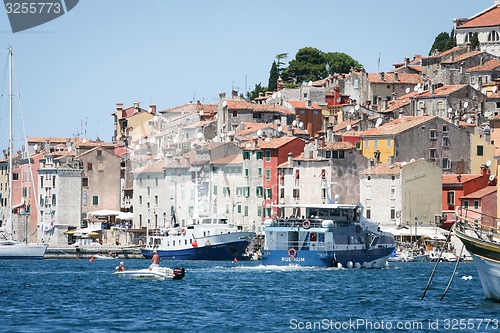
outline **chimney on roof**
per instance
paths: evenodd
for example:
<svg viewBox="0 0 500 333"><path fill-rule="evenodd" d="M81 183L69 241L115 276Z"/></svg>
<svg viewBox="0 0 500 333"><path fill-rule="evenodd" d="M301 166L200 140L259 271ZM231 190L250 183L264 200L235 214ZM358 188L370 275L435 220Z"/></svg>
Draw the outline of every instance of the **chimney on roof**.
<svg viewBox="0 0 500 333"><path fill-rule="evenodd" d="M232 99L234 99L238 96L238 92L236 90L232 90Z"/></svg>
<svg viewBox="0 0 500 333"><path fill-rule="evenodd" d="M116 108L117 112L121 112L123 109L123 103L116 103ZM121 117L121 115L118 116Z"/></svg>
<svg viewBox="0 0 500 333"><path fill-rule="evenodd" d="M407 56L404 60L404 64L406 67L409 66L410 60L409 56L408 58Z"/></svg>
<svg viewBox="0 0 500 333"><path fill-rule="evenodd" d="M293 157L292 153L288 153L288 165L291 166L292 166L292 157Z"/></svg>
<svg viewBox="0 0 500 333"><path fill-rule="evenodd" d="M149 109L150 109L150 113L153 115L156 115L156 104L150 104Z"/></svg>
<svg viewBox="0 0 500 333"><path fill-rule="evenodd" d="M435 95L434 94L434 87L432 83L433 82L429 80L429 91L431 96Z"/></svg>
<svg viewBox="0 0 500 333"><path fill-rule="evenodd" d="M139 102L135 101L134 104L134 113L140 112L139 111Z"/></svg>
<svg viewBox="0 0 500 333"><path fill-rule="evenodd" d="M259 98L264 97L264 92L259 92Z"/></svg>
<svg viewBox="0 0 500 333"><path fill-rule="evenodd" d="M399 81L399 73L398 72L394 72L394 81Z"/></svg>
<svg viewBox="0 0 500 333"><path fill-rule="evenodd" d="M253 149L257 149L258 145L258 138L254 138L253 141Z"/></svg>
<svg viewBox="0 0 500 333"><path fill-rule="evenodd" d="M309 98L306 102L306 107L308 108L312 108L312 103L310 99Z"/></svg>
<svg viewBox="0 0 500 333"><path fill-rule="evenodd" d="M333 142L333 126L332 124L328 124L327 127L326 134L326 138L327 142Z"/></svg>
<svg viewBox="0 0 500 333"><path fill-rule="evenodd" d="M201 105L201 104L200 100L197 100L197 105Z"/></svg>
<svg viewBox="0 0 500 333"><path fill-rule="evenodd" d="M461 174L458 174L457 177L458 182L461 182L461 178L462 178Z"/></svg>
<svg viewBox="0 0 500 333"><path fill-rule="evenodd" d="M380 80L383 81L384 81L385 73L384 72L380 72Z"/></svg>

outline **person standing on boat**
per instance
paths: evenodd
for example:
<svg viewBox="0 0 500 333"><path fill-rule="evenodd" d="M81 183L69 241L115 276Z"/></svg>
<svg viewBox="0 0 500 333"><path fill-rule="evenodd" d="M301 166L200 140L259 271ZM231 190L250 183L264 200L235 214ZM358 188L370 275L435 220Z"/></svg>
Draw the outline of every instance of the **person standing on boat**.
<svg viewBox="0 0 500 333"><path fill-rule="evenodd" d="M154 268L158 268L160 264L160 257L155 249L153 252L154 254L152 258L152 262L149 268L150 270Z"/></svg>
<svg viewBox="0 0 500 333"><path fill-rule="evenodd" d="M120 265L115 268L117 271L122 271L126 270L124 268L124 262L120 262L119 264Z"/></svg>

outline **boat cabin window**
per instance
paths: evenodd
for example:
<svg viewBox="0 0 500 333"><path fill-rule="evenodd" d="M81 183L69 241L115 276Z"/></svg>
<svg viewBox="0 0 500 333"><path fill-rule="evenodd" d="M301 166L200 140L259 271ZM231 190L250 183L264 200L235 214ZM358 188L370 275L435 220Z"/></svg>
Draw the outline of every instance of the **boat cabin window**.
<svg viewBox="0 0 500 333"><path fill-rule="evenodd" d="M311 232L310 235L310 241L312 242L316 242L317 240L317 233L313 232Z"/></svg>
<svg viewBox="0 0 500 333"><path fill-rule="evenodd" d="M206 218L202 220L202 224L212 224L212 222L210 218Z"/></svg>

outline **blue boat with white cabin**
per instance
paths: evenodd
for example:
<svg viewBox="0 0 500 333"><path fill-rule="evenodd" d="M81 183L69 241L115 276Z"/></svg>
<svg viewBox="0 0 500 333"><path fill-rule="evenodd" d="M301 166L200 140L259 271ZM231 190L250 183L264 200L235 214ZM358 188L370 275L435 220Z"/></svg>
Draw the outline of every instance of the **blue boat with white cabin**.
<svg viewBox="0 0 500 333"><path fill-rule="evenodd" d="M141 248L142 255L147 258L151 258L155 249L161 259L174 260L240 260L248 246L255 236L255 232L245 232L238 230L237 226L228 223L228 219L224 217L197 217L183 221L182 226L174 222L173 227L149 230L146 238L146 242Z"/></svg>
<svg viewBox="0 0 500 333"><path fill-rule="evenodd" d="M277 205L285 214L288 210L290 214L287 218L266 219L264 228L265 236L265 244L262 254L262 264L267 265L295 265L306 266L360 268L379 268L386 267L388 259L396 248L396 244L393 234L381 231L377 223L363 216L363 207L359 205L335 204L286 205Z"/></svg>

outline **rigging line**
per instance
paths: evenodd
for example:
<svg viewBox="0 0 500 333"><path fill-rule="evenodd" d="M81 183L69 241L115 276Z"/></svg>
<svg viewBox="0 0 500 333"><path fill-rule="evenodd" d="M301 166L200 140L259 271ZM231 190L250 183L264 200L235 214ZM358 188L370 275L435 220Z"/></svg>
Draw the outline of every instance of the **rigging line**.
<svg viewBox="0 0 500 333"><path fill-rule="evenodd" d="M17 98L19 106L20 119L23 137L24 144L27 154L29 168L31 181L32 190L32 194L35 202L37 214L37 229L39 225L40 215L40 207L38 197L37 189L35 186L33 168L31 161L31 156L29 150L28 142L28 138L26 134L24 119L21 102L21 98L20 94L19 85L17 79L17 75L14 75L15 82L16 84ZM15 67L13 61L13 69L15 74Z"/></svg>
<svg viewBox="0 0 500 333"><path fill-rule="evenodd" d="M449 242L450 241L451 233L452 232L449 232L447 238L447 239L440 253L433 270L429 278L429 280L425 288L422 296L421 299L422 300L424 299L427 291L431 283L436 270L439 263L441 261L442 255L444 252L445 248Z"/></svg>
<svg viewBox="0 0 500 333"><path fill-rule="evenodd" d="M440 301L442 301L446 294L448 290L451 285L452 281L454 277L459 263L462 256L463 250L464 250L464 246L463 244L458 258L451 276L448 284L445 290L440 299Z"/></svg>

